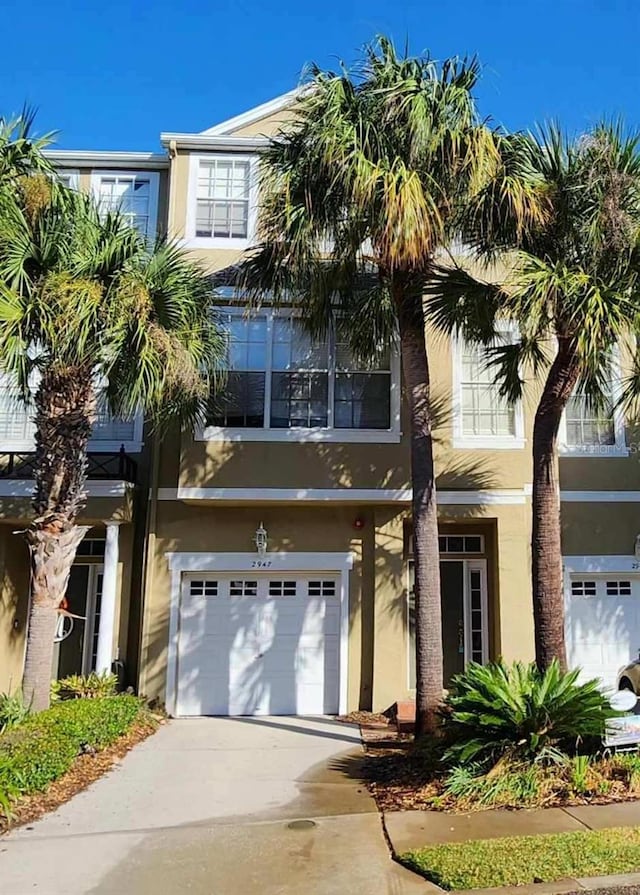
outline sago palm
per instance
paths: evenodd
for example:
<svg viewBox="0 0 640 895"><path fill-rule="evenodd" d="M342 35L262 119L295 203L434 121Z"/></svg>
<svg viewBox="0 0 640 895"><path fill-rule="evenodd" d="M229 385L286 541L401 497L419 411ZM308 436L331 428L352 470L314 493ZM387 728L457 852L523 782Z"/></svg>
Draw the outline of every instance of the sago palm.
<svg viewBox="0 0 640 895"><path fill-rule="evenodd" d="M536 136L519 136L504 140L504 163L495 181L467 208L466 233L470 245L483 261L504 255L513 272L503 284L487 284L458 268L441 269L432 287L431 312L438 325L448 330L459 329L469 338L489 342L494 338L496 318L509 318L518 325L520 337L516 344L491 348L491 360L505 396L518 401L527 377L543 379L533 429L532 581L536 658L539 668L547 669L555 657L566 668L557 438L563 412L577 387L597 412L607 404L613 352L637 327L639 304L638 275L640 271L640 157L638 137L626 135L620 126L601 125L572 141L554 126ZM518 227L508 205L496 206L495 196L514 181L539 194L545 213L525 228ZM627 392L631 396L640 387L640 365L636 359L637 373L629 380Z"/></svg>
<svg viewBox="0 0 640 895"><path fill-rule="evenodd" d="M141 411L151 422L179 412L194 418L206 405L221 349L212 308L213 295L207 277L176 249L164 243L152 249L118 214L102 215L90 198L52 185L49 180L37 174L16 181L14 200L3 205L0 215L0 370L8 375L25 401L31 402L30 386L34 388L35 456L34 518L25 533L31 560L31 593L23 686L24 694L37 710L48 704L54 630L76 549L87 529L77 523L86 498L87 450L100 392L112 414L125 418Z"/></svg>
<svg viewBox="0 0 640 895"><path fill-rule="evenodd" d="M472 92L480 72L477 60L450 59L438 64L428 56L400 58L387 38L382 38L366 49L361 65L353 71L329 72L314 68L307 86L294 108L294 121L273 139L263 158L262 202L259 214L259 246L247 262L241 282L257 295L267 291L277 300L300 302L308 325L320 334L333 326L360 356L372 355L392 337L399 336L405 392L410 415L415 579L416 681L417 734L433 729L443 693L443 670L437 516L430 402L430 377L425 340L423 294L440 249L454 237L458 207L492 178L498 158L493 134L479 121Z"/></svg>

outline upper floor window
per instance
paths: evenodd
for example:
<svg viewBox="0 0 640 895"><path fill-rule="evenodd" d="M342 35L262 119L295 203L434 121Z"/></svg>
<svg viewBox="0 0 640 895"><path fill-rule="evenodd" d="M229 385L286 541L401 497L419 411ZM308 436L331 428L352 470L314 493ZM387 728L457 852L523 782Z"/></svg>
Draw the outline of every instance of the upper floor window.
<svg viewBox="0 0 640 895"><path fill-rule="evenodd" d="M199 166L197 188L196 237L204 237L235 238L246 239L248 234L250 169L248 160L218 159L200 159Z"/></svg>
<svg viewBox="0 0 640 895"><path fill-rule="evenodd" d="M627 455L625 442L624 421L622 411L616 405L620 389L619 357L615 351L605 387L604 405L596 408L584 392L577 387L567 404L560 427L559 442L561 452L566 454L604 456L615 454Z"/></svg>
<svg viewBox="0 0 640 895"><path fill-rule="evenodd" d="M77 170L65 169L58 169L56 172L56 176L62 185L70 189L77 190L79 187L79 173Z"/></svg>
<svg viewBox="0 0 640 895"><path fill-rule="evenodd" d="M488 348L482 345L469 343L459 338L454 344L454 447L465 447L518 448L523 446L523 425L521 408L500 395L500 384L496 381L495 369L489 365L490 355ZM513 330L505 328L498 337L503 344L514 338Z"/></svg>
<svg viewBox="0 0 640 895"><path fill-rule="evenodd" d="M386 350L370 365L356 360L346 345L329 336L323 340L312 339L298 318L288 313L273 311L246 318L239 309L226 314L228 376L223 394L214 398L204 438L229 437L228 429L244 430L237 436L251 440L372 440L399 440L399 379L397 357Z"/></svg>
<svg viewBox="0 0 640 895"><path fill-rule="evenodd" d="M92 173L92 187L101 209L105 212L119 211L143 236L152 239L156 236L157 220L158 186L158 174L154 172L137 172L105 171Z"/></svg>
<svg viewBox="0 0 640 895"><path fill-rule="evenodd" d="M192 155L190 159L190 169L185 236L187 246L205 248L245 248L253 237L255 200L255 159L245 155L225 155L210 153L205 155Z"/></svg>
<svg viewBox="0 0 640 895"><path fill-rule="evenodd" d="M0 384L0 450L30 451L34 449L35 426L32 418L33 408L25 406L15 391L5 379ZM111 416L106 408L104 398L99 398L96 418L91 437L90 448L94 451L103 451L118 450L122 444L131 452L140 450L142 438L142 419L123 420Z"/></svg>

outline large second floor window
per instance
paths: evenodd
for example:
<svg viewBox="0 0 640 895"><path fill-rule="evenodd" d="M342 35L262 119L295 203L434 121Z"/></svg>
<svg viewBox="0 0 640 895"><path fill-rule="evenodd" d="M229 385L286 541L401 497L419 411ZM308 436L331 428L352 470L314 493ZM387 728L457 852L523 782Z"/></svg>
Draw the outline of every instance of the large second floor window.
<svg viewBox="0 0 640 895"><path fill-rule="evenodd" d="M523 446L523 425L521 408L500 395L500 383L496 379L495 368L490 365L491 353L488 347L459 339L454 342L454 445L461 447L497 447L514 448ZM500 343L505 344L513 339L515 334L506 327L498 336Z"/></svg>
<svg viewBox="0 0 640 895"><path fill-rule="evenodd" d="M250 162L246 160L208 158L199 160L197 187L195 236L210 238L246 239L248 234L250 177Z"/></svg>
<svg viewBox="0 0 640 895"><path fill-rule="evenodd" d="M481 346L464 343L462 350L461 393L462 415L462 434L470 436L515 436L515 414L513 405L500 395L499 385L495 380L495 371L487 365L488 356L486 350Z"/></svg>
<svg viewBox="0 0 640 895"><path fill-rule="evenodd" d="M93 189L101 210L105 212L119 211L127 220L134 227L145 237L151 238L155 237L157 204L158 176L155 172L137 172L133 173L113 171L115 172L95 172L92 176Z"/></svg>
<svg viewBox="0 0 640 895"><path fill-rule="evenodd" d="M228 376L223 393L213 400L208 427L273 430L390 430L392 426L391 396L392 392L392 377L389 351L384 352L372 363L359 362L344 344L331 337L322 340L312 339L297 316L271 311L251 317L232 312L224 317L228 340L227 355Z"/></svg>

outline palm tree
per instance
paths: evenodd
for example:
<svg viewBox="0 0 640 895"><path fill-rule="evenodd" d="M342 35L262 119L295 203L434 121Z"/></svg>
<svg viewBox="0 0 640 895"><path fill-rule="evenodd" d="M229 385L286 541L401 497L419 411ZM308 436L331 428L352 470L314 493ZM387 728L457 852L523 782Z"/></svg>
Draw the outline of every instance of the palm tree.
<svg viewBox="0 0 640 895"><path fill-rule="evenodd" d="M440 64L428 57L399 57L389 39L381 38L367 48L357 70L334 73L312 68L310 82L297 101L294 121L273 139L263 158L262 204L259 213L260 244L244 266L240 282L255 297L269 291L276 301L298 296L308 325L319 334L334 326L360 355L373 355L391 334L399 336L405 392L410 412L415 574L416 688L416 731L418 736L435 728L443 691L443 669L437 515L430 400L430 378L426 346L423 295L441 249L455 236L458 207L486 183L499 159L492 134L479 120L472 92L480 73L477 59L449 59Z"/></svg>
<svg viewBox="0 0 640 895"><path fill-rule="evenodd" d="M26 108L22 114L13 118L0 117L0 201L10 201L13 194L11 190L19 178L38 171L47 172L51 169L49 165L41 151L47 146L53 135L49 134L36 138L32 133L34 118L34 112Z"/></svg>
<svg viewBox="0 0 640 895"><path fill-rule="evenodd" d="M0 370L9 376L25 402L31 403L30 387L36 382L34 398L35 445L33 519L25 533L31 561L31 592L23 686L24 696L38 709L48 706L54 632L77 546L88 529L76 522L86 500L87 446L96 416L96 403L101 393L111 414L126 418L142 411L151 422L179 414L192 419L204 410L222 348L212 309L213 295L208 277L170 244L158 244L153 250L119 214L102 215L91 199L55 184L39 174L18 179L11 202L4 203L0 212Z"/></svg>
<svg viewBox="0 0 640 895"><path fill-rule="evenodd" d="M555 657L566 668L557 440L562 415L576 387L597 411L607 406L612 351L637 326L640 261L640 167L639 137L626 135L620 125L601 124L582 137L570 141L555 125L535 137L520 135L503 140L503 166L494 182L467 207L466 236L479 257L485 261L507 252L513 271L507 283L489 285L474 278L458 267L440 270L432 286L429 307L436 323L445 330L459 329L470 338L490 343L495 336L496 317L510 318L517 323L521 335L517 344L489 349L504 395L515 401L520 398L526 373L544 373L533 429L532 580L536 659L540 669L547 669ZM518 226L508 206L495 203L505 185L517 181L522 188L539 194L544 213L525 228ZM640 364L636 358L636 370L627 387L629 397L640 388Z"/></svg>

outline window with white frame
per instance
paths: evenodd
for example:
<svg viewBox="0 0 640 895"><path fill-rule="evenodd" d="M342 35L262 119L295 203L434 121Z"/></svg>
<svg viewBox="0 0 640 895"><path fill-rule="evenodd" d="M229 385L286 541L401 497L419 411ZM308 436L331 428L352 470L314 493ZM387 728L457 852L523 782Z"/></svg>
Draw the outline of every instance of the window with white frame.
<svg viewBox="0 0 640 895"><path fill-rule="evenodd" d="M500 395L500 385L496 378L495 368L490 365L491 356L489 347L479 344L467 342L461 338L454 343L454 383L456 393L454 423L454 436L457 441L473 446L483 445L515 447L516 443L523 441L523 429L521 408ZM512 329L504 328L493 344L509 344L516 337Z"/></svg>
<svg viewBox="0 0 640 895"><path fill-rule="evenodd" d="M213 156L209 158L200 158L198 164L196 202L195 236L202 238L248 239L250 185L250 163L248 159L217 158Z"/></svg>
<svg viewBox="0 0 640 895"><path fill-rule="evenodd" d="M391 402L392 368L390 351L382 352L376 361L366 364L355 359L346 345L330 336L323 340L312 339L297 316L276 311L264 312L248 318L240 310L222 314L227 334L227 359L228 375L223 394L216 396L212 404L208 422L209 430L234 428L252 430L390 431L393 427Z"/></svg>
<svg viewBox="0 0 640 895"><path fill-rule="evenodd" d="M561 450L566 453L587 454L595 454L626 453L623 416L616 404L620 389L619 358L615 354L611 361L610 370L605 383L603 404L597 407L578 386L567 403L560 428L559 439Z"/></svg>
<svg viewBox="0 0 640 895"><path fill-rule="evenodd" d="M0 381L0 449L22 451L34 450L35 427L33 421L33 407L25 405L18 393L6 380ZM118 449L122 443L131 450L139 449L141 438L141 419L123 420L111 416L106 407L105 401L102 396L98 401L97 418L93 428L90 447L94 450Z"/></svg>
<svg viewBox="0 0 640 895"><path fill-rule="evenodd" d="M156 235L158 189L159 178L156 172L106 172L94 172L92 179L93 192L97 199L101 210L105 213L118 211L145 237L152 238Z"/></svg>
<svg viewBox="0 0 640 895"><path fill-rule="evenodd" d="M69 189L77 190L79 186L79 173L77 170L63 169L57 169L56 175L61 184Z"/></svg>

